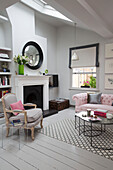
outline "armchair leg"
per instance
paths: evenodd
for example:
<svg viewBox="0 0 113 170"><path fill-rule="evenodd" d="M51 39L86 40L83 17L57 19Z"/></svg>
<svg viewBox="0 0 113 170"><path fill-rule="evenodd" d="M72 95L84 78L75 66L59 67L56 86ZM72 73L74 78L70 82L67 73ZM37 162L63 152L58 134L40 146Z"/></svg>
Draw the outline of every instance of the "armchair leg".
<svg viewBox="0 0 113 170"><path fill-rule="evenodd" d="M32 127L31 130L31 137L33 141L34 139L34 127Z"/></svg>
<svg viewBox="0 0 113 170"><path fill-rule="evenodd" d="M42 121L43 123L43 118L40 123L41 128L43 128Z"/></svg>
<svg viewBox="0 0 113 170"><path fill-rule="evenodd" d="M9 133L9 129L11 128L7 127L6 132L6 137L8 137Z"/></svg>

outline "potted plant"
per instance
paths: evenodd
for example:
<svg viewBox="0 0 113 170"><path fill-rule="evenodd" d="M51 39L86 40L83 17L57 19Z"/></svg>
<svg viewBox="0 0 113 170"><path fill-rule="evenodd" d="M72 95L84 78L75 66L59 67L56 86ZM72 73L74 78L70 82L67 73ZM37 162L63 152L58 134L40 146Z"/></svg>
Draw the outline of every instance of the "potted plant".
<svg viewBox="0 0 113 170"><path fill-rule="evenodd" d="M96 78L92 76L90 76L90 82L89 80L91 88L96 88Z"/></svg>
<svg viewBox="0 0 113 170"><path fill-rule="evenodd" d="M90 88L90 83L87 79L86 81L84 81L82 86L80 87L83 88Z"/></svg>
<svg viewBox="0 0 113 170"><path fill-rule="evenodd" d="M29 57L27 56L17 55L19 56L15 56L14 58L14 62L18 63L19 67L19 75L24 75L24 65L28 63L29 61Z"/></svg>

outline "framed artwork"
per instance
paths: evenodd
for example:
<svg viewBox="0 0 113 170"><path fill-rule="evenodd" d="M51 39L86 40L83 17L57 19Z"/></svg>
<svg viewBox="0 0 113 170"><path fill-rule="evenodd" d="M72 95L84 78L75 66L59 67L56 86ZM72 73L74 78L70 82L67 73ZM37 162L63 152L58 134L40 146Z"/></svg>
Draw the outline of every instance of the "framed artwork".
<svg viewBox="0 0 113 170"><path fill-rule="evenodd" d="M113 58L109 59L106 59L105 62L105 73L113 73Z"/></svg>
<svg viewBox="0 0 113 170"><path fill-rule="evenodd" d="M105 89L113 89L113 74L106 74L105 77Z"/></svg>
<svg viewBox="0 0 113 170"><path fill-rule="evenodd" d="M105 58L113 58L113 43L109 43L111 44L106 44L105 47Z"/></svg>

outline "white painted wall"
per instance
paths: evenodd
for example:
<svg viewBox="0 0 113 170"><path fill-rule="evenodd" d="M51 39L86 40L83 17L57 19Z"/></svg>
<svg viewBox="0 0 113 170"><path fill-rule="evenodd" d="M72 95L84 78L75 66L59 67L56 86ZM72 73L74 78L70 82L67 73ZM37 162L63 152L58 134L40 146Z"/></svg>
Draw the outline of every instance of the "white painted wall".
<svg viewBox="0 0 113 170"><path fill-rule="evenodd" d="M5 47L13 48L12 47L12 28L10 22L5 22L3 25L4 33Z"/></svg>
<svg viewBox="0 0 113 170"><path fill-rule="evenodd" d="M47 38L47 67L49 74L56 73L57 73L57 28L42 20L38 17L38 12L36 15L36 20L35 31L36 35L42 36L46 38ZM54 99L58 97L58 88L51 88L49 92L50 100Z"/></svg>
<svg viewBox="0 0 113 170"><path fill-rule="evenodd" d="M72 100L72 96L77 93L83 92L83 90L70 90L71 84L70 85L71 79L71 71L68 67L69 61L69 48L72 47L86 45L95 43L99 43L100 44L99 49L99 58L100 66L98 72L99 70L99 88L100 92L105 93L113 93L113 90L105 90L104 87L104 66L105 62L104 57L104 46L106 42L113 42L113 40L106 40L94 32L78 28L77 27L76 34L76 45L75 42L75 28L71 26L65 26L67 27L62 27L58 28L57 33L57 69L60 76L60 80L59 85L60 83L59 90L59 97L69 98L71 104L75 104L74 103Z"/></svg>
<svg viewBox="0 0 113 170"><path fill-rule="evenodd" d="M4 24L0 23L0 46L3 47L5 46L5 37L3 25Z"/></svg>
<svg viewBox="0 0 113 170"><path fill-rule="evenodd" d="M36 35L35 34L35 17L34 10L28 7L23 4L19 3L16 4L12 6L7 9L8 15L11 22L12 28L12 40L13 56L14 58L14 56L22 53L22 50L25 44L29 41L34 41L38 43L41 47L44 55L44 60L42 66L37 70L33 70L29 69L26 65L24 70L25 74L32 75L38 75L39 73L39 71L41 71L43 72L47 66L47 42L46 38ZM12 71L14 75L16 70L17 72L18 70L18 65L13 62L12 65Z"/></svg>
<svg viewBox="0 0 113 170"><path fill-rule="evenodd" d="M56 73L57 69L56 60L57 62L57 47L56 49L57 43L57 38L56 40L57 34L57 28L42 20L38 17L38 14L36 14L36 20L35 31L36 35L42 36L46 38L47 38L47 55L48 59L47 66L49 73Z"/></svg>
<svg viewBox="0 0 113 170"><path fill-rule="evenodd" d="M46 68L47 69L49 70L49 73L56 73L57 68L56 61L57 61L56 48L57 43L56 40L56 28L53 26L49 25L49 24L42 21L41 21L37 16L35 21L35 11L25 5L20 3L18 3L12 6L7 9L8 14L12 27L12 40L13 56L20 54L21 54L23 46L29 41L34 41L38 43L41 47L44 55L44 60L42 65L41 68L40 68L36 70L32 70L25 66L24 73L30 75L38 75L39 73L39 71L44 72ZM53 99L57 97L58 93L57 91L58 91L56 87L55 89L51 90L50 91L50 99ZM12 63L12 71L14 76L16 70L17 72L18 70L18 65L13 62Z"/></svg>

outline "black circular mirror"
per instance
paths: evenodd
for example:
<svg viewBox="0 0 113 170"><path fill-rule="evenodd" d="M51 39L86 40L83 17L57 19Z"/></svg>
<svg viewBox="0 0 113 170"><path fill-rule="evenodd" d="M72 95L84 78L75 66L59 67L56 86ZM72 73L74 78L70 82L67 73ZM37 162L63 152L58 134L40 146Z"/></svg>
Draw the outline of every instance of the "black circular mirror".
<svg viewBox="0 0 113 170"><path fill-rule="evenodd" d="M28 56L29 58L30 59L28 64L26 65L31 69L35 69L33 70L40 68L43 62L43 53L41 47L35 42L31 41L27 43L26 43L22 51L22 55L24 56Z"/></svg>

